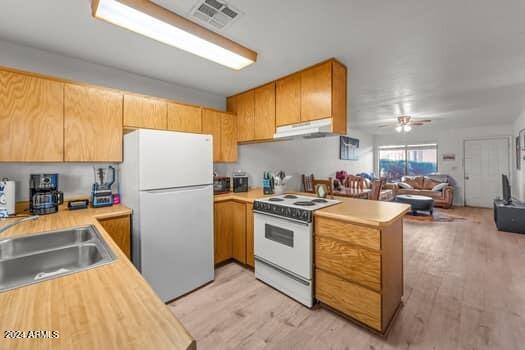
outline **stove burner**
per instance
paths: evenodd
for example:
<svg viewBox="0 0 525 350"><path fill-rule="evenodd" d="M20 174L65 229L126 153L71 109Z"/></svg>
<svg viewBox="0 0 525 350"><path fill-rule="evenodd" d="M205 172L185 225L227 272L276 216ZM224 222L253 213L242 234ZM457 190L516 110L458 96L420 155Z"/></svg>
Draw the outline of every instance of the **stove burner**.
<svg viewBox="0 0 525 350"><path fill-rule="evenodd" d="M271 197L273 198L269 198L268 200L274 202L279 202L284 201L284 199L276 197Z"/></svg>
<svg viewBox="0 0 525 350"><path fill-rule="evenodd" d="M284 198L289 199L295 199L299 198L295 195L289 194L287 195L285 195Z"/></svg>
<svg viewBox="0 0 525 350"><path fill-rule="evenodd" d="M298 202L294 202L293 204L299 206L313 206L316 204L312 201L296 201Z"/></svg>
<svg viewBox="0 0 525 350"><path fill-rule="evenodd" d="M312 202L319 203L327 203L328 201L324 199L320 198L316 199L313 199Z"/></svg>

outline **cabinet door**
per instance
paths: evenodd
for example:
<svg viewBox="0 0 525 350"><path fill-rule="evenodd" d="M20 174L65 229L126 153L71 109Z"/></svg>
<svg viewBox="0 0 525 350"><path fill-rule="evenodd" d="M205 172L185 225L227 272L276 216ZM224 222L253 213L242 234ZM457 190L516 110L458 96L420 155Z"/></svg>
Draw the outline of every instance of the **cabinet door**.
<svg viewBox="0 0 525 350"><path fill-rule="evenodd" d="M117 245L128 258L131 259L130 255L131 253L131 234L130 215L118 217L99 220L100 223L110 236Z"/></svg>
<svg viewBox="0 0 525 350"><path fill-rule="evenodd" d="M246 205L242 203L232 202L232 216L233 220L232 237L232 255L234 259L245 265L247 256L246 251Z"/></svg>
<svg viewBox="0 0 525 350"><path fill-rule="evenodd" d="M202 133L202 115L201 107L195 106L185 105L173 103L168 103L167 130L194 133Z"/></svg>
<svg viewBox="0 0 525 350"><path fill-rule="evenodd" d="M253 204L247 202L246 207L246 264L254 268L254 232L253 209Z"/></svg>
<svg viewBox="0 0 525 350"><path fill-rule="evenodd" d="M0 71L0 161L63 161L63 92L64 84L62 83L21 74L4 71Z"/></svg>
<svg viewBox="0 0 525 350"><path fill-rule="evenodd" d="M332 62L326 62L326 63L313 67L301 72L301 120L306 121L327 118L331 117L332 111Z"/></svg>
<svg viewBox="0 0 525 350"><path fill-rule="evenodd" d="M213 139L213 162L221 161L221 119L219 113L213 110L203 109L202 116L202 133L212 135Z"/></svg>
<svg viewBox="0 0 525 350"><path fill-rule="evenodd" d="M220 161L227 162L235 162L237 159L237 131L236 118L234 115L226 113L217 113L220 115L221 125L220 123L221 131L221 144Z"/></svg>
<svg viewBox="0 0 525 350"><path fill-rule="evenodd" d="M64 161L105 161L118 162L122 161L122 94L115 91L80 85L66 84L65 89L65 99L64 106L65 116L64 121L65 143Z"/></svg>
<svg viewBox="0 0 525 350"><path fill-rule="evenodd" d="M276 82L276 125L279 126L288 125L298 123L301 121L301 74L294 74Z"/></svg>
<svg viewBox="0 0 525 350"><path fill-rule="evenodd" d="M271 83L254 90L255 98L255 139L258 140L272 139L275 132L275 83Z"/></svg>
<svg viewBox="0 0 525 350"><path fill-rule="evenodd" d="M124 126L128 127L139 128L162 129L167 129L167 101L149 97L126 94L124 96Z"/></svg>
<svg viewBox="0 0 525 350"><path fill-rule="evenodd" d="M249 91L236 96L229 98L227 102L228 106L228 111L236 115L237 121L237 137L239 142L247 141L251 141L255 139L255 127L254 90Z"/></svg>
<svg viewBox="0 0 525 350"><path fill-rule="evenodd" d="M232 202L229 201L225 202L214 203L214 260L215 264L228 260L232 257L232 231L233 225L232 218L233 220L232 211Z"/></svg>

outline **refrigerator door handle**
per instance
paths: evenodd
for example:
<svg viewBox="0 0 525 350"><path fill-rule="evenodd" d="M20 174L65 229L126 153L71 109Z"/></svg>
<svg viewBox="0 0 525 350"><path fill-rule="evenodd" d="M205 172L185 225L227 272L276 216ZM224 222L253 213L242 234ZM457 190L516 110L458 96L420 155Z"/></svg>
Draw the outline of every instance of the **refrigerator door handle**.
<svg viewBox="0 0 525 350"><path fill-rule="evenodd" d="M162 193L181 192L191 190L195 190L206 189L214 185L210 184L205 184L203 185L198 185L181 187L171 188L166 188L150 190L143 190L140 192L152 193L150 194Z"/></svg>

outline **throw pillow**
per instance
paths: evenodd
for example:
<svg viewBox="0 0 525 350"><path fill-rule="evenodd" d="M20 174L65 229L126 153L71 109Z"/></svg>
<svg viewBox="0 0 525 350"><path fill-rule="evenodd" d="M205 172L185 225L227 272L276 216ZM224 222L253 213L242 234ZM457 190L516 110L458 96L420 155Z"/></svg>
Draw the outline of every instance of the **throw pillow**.
<svg viewBox="0 0 525 350"><path fill-rule="evenodd" d="M438 184L432 188L432 191L442 191L447 185L448 187L448 183L445 182L443 183Z"/></svg>
<svg viewBox="0 0 525 350"><path fill-rule="evenodd" d="M414 187L404 182L399 182L398 185L400 188L407 189L414 189Z"/></svg>

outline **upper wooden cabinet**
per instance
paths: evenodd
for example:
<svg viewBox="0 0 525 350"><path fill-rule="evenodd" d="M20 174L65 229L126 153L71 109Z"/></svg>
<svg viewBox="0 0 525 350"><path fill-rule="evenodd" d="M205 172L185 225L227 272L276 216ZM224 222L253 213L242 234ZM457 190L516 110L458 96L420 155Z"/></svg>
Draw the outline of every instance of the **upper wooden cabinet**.
<svg viewBox="0 0 525 350"><path fill-rule="evenodd" d="M237 159L237 128L235 115L205 108L202 113L202 134L211 134L213 137L213 160L216 162L235 162Z"/></svg>
<svg viewBox="0 0 525 350"><path fill-rule="evenodd" d="M254 94L255 102L254 106L255 110L255 140L259 140L272 139L274 135L275 131L275 83L270 83L254 90Z"/></svg>
<svg viewBox="0 0 525 350"><path fill-rule="evenodd" d="M294 74L276 82L276 126L288 125L298 123L301 121L301 74Z"/></svg>
<svg viewBox="0 0 525 350"><path fill-rule="evenodd" d="M237 95L227 98L228 110L238 116L239 142L256 141L272 139L276 127L321 119L332 118L332 133L343 134L347 132L347 68L334 58L324 62L295 73L276 81Z"/></svg>
<svg viewBox="0 0 525 350"><path fill-rule="evenodd" d="M221 121L217 111L208 109L203 109L202 116L202 130L203 134L208 134L212 135L213 139L213 161L219 161L221 157Z"/></svg>
<svg viewBox="0 0 525 350"><path fill-rule="evenodd" d="M28 75L5 71L0 71L0 161L63 161L63 95L64 83L39 78Z"/></svg>
<svg viewBox="0 0 525 350"><path fill-rule="evenodd" d="M343 134L347 132L347 71L345 66L335 60L331 60L305 70L301 72L301 121L308 121L328 118L332 118L332 132Z"/></svg>
<svg viewBox="0 0 525 350"><path fill-rule="evenodd" d="M332 109L331 97L332 95L332 66L331 61L300 72L301 74L301 121L307 121L327 118L331 117Z"/></svg>
<svg viewBox="0 0 525 350"><path fill-rule="evenodd" d="M129 94L124 94L124 126L134 128L167 129L167 103L165 100L144 96Z"/></svg>
<svg viewBox="0 0 525 350"><path fill-rule="evenodd" d="M219 112L221 120L221 155L219 161L226 162L233 162L237 161L237 129L236 118L233 114Z"/></svg>
<svg viewBox="0 0 525 350"><path fill-rule="evenodd" d="M255 112L254 103L255 105L254 91L250 89L250 91L231 97L227 99L227 110L237 116L237 137L239 142L251 141L255 139Z"/></svg>
<svg viewBox="0 0 525 350"><path fill-rule="evenodd" d="M168 130L174 131L194 133L202 133L202 111L201 107L174 103L168 103L167 126Z"/></svg>
<svg viewBox="0 0 525 350"><path fill-rule="evenodd" d="M245 142L272 139L275 132L275 83L271 83L235 96L227 98L227 107L229 111L237 116L237 134L239 142Z"/></svg>
<svg viewBox="0 0 525 350"><path fill-rule="evenodd" d="M105 161L118 162L122 161L122 93L116 91L81 85L65 84L65 91L64 108L65 116L64 120L65 144L64 160L81 162L90 161Z"/></svg>

